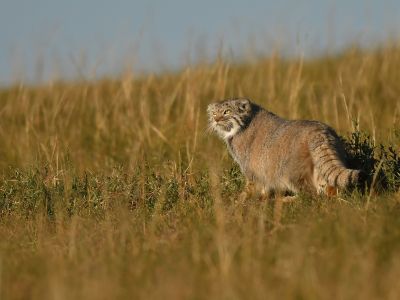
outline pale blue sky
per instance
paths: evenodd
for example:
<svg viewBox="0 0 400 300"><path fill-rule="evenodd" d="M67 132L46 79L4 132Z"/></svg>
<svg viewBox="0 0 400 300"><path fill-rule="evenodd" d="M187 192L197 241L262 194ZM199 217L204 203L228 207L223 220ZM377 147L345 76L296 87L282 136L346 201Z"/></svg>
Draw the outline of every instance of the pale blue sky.
<svg viewBox="0 0 400 300"><path fill-rule="evenodd" d="M82 77L91 79L97 76L114 75L126 69L153 71L178 68L199 58L213 59L223 44L224 54L231 58L248 57L255 53L269 53L278 47L283 54L310 56L327 52L334 53L350 43L356 43L366 46L373 45L390 37L398 37L400 33L400 0L347 0L340 1L306 0L254 1L182 0L151 0L145 1L129 0L0 0L0 85L8 84L17 80L28 82L38 82L52 78L78 79Z"/></svg>

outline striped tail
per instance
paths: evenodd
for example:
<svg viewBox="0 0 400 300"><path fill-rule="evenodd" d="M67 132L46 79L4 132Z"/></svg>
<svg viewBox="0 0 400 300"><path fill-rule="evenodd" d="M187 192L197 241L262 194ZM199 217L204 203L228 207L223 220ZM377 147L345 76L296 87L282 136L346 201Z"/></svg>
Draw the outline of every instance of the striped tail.
<svg viewBox="0 0 400 300"><path fill-rule="evenodd" d="M331 128L324 128L317 133L309 144L309 147L315 170L317 172L319 180L325 181L328 186L335 187L344 188L344 189L358 186L364 181L364 172L361 170L348 169L345 165L345 154L342 143L336 133Z"/></svg>

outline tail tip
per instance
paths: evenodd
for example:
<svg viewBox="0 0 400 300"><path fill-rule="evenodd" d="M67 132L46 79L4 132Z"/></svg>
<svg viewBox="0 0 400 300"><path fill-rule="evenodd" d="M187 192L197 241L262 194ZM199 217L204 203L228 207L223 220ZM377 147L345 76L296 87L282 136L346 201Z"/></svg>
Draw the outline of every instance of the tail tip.
<svg viewBox="0 0 400 300"><path fill-rule="evenodd" d="M359 189L364 189L367 181L367 174L362 170L355 170L352 182L352 186Z"/></svg>

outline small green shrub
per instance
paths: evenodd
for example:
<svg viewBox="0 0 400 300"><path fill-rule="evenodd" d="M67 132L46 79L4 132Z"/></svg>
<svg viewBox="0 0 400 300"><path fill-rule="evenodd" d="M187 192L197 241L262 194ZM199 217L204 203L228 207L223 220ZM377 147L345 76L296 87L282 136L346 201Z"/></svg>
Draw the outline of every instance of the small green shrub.
<svg viewBox="0 0 400 300"><path fill-rule="evenodd" d="M348 138L343 139L346 151L348 156L347 158L349 167L355 169L360 169L364 171L366 175L366 182L369 187L373 184L375 189L376 188L381 191L396 191L400 186L400 159L399 155L394 149L393 145L386 146L382 144L376 145L371 137L368 133L358 130L352 132Z"/></svg>

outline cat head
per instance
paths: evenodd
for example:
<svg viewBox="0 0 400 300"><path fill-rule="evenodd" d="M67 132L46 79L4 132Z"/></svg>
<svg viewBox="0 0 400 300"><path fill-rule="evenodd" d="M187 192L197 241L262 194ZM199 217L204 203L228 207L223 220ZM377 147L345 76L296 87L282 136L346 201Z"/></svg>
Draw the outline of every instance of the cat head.
<svg viewBox="0 0 400 300"><path fill-rule="evenodd" d="M224 139L228 139L232 137L245 128L246 128L253 114L254 105L246 98L238 98L236 99L230 99L217 102L209 104L207 109L208 113L209 121L210 128L215 131Z"/></svg>

